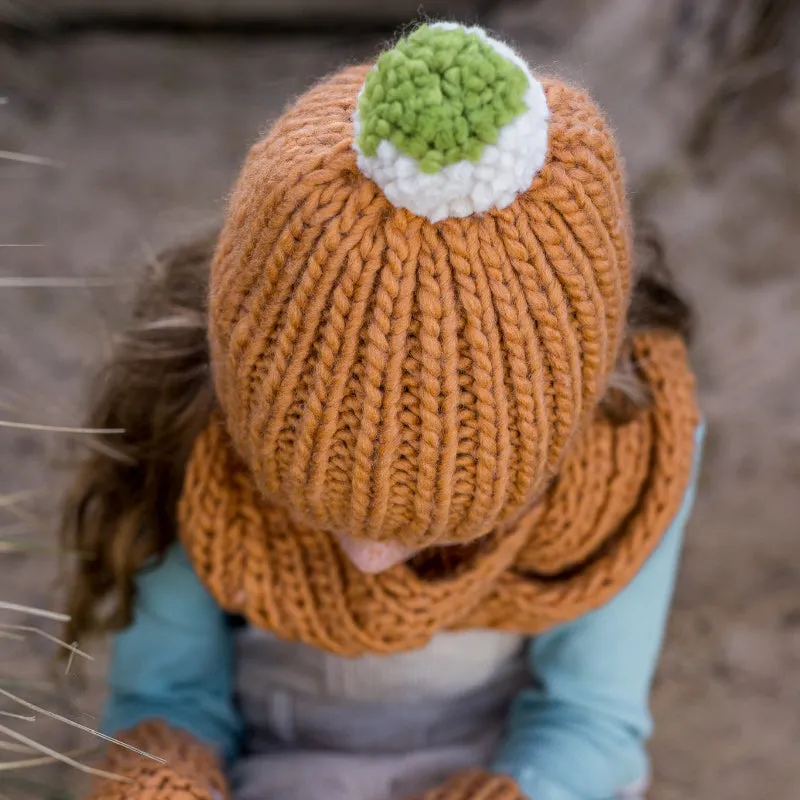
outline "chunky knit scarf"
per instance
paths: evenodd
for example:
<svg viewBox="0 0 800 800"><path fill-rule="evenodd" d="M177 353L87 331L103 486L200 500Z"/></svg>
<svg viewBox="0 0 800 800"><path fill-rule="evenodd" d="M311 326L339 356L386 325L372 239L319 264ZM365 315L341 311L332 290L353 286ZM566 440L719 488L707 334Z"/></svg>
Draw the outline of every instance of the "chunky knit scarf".
<svg viewBox="0 0 800 800"><path fill-rule="evenodd" d="M647 333L635 338L634 355L652 398L652 405L630 422L618 425L598 415L572 444L549 491L512 524L443 559L447 569L423 570L412 561L378 575L363 575L350 564L328 533L295 524L284 509L267 504L257 493L247 471L233 451L221 420L216 418L198 438L189 462L180 507L180 536L200 578L222 607L279 636L343 655L399 652L419 647L440 631L471 628L495 628L533 635L602 605L630 581L656 546L679 507L690 477L694 431L698 423L693 377L683 342L673 334Z"/></svg>

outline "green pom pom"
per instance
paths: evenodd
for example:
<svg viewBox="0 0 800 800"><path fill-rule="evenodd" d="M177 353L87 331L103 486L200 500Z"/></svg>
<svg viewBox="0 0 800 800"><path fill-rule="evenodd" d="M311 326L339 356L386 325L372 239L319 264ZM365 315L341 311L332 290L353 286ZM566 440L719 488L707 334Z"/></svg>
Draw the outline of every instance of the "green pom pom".
<svg viewBox="0 0 800 800"><path fill-rule="evenodd" d="M418 160L422 172L434 174L446 166L465 159L477 162L486 144L497 142L499 130L525 111L524 95L529 86L528 77L521 68L498 53L480 37L461 28L445 29L423 25L379 57L376 68L368 74L358 107L361 128L358 144L364 155L375 156L380 140L388 140L401 152Z"/></svg>

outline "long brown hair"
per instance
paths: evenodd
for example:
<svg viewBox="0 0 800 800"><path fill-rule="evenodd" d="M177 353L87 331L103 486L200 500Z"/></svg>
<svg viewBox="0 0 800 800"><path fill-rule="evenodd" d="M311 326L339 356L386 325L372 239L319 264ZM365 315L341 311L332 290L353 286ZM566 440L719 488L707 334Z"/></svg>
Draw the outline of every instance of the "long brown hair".
<svg viewBox="0 0 800 800"><path fill-rule="evenodd" d="M93 439L64 503L61 525L62 544L79 554L69 585L67 641L79 640L90 634L123 628L131 622L135 576L140 570L159 561L176 537L176 509L190 447L214 408L206 334L206 305L207 283L215 236L211 234L166 252L149 268L135 304L131 326L121 337L112 358L92 386L89 427L125 429L120 437ZM637 270L628 317L628 334L655 328L674 330L688 338L692 317L690 309L675 289L656 230L643 223L637 230ZM628 348L624 346L601 407L614 420L624 421L649 402Z"/></svg>

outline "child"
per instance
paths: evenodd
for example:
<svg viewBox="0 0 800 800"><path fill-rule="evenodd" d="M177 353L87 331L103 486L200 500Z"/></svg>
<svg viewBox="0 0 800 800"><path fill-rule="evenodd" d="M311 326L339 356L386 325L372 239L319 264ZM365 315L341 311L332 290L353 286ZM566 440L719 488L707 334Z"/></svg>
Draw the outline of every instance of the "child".
<svg viewBox="0 0 800 800"><path fill-rule="evenodd" d="M684 341L688 313L662 272L632 261L628 211L613 134L587 95L558 81L536 78L516 54L475 27L422 25L367 68L347 68L305 93L252 149L236 185L212 259L210 241L173 253L157 267L139 301L137 318L100 387L91 424L126 429L124 437L89 457L65 509L65 538L83 555L71 596L71 641L90 631L116 628L104 729L168 763L164 764L112 745L106 766L128 781L99 781L95 800L391 800L420 794L434 800L599 800L643 796L648 779L649 695L693 491L702 431Z"/></svg>

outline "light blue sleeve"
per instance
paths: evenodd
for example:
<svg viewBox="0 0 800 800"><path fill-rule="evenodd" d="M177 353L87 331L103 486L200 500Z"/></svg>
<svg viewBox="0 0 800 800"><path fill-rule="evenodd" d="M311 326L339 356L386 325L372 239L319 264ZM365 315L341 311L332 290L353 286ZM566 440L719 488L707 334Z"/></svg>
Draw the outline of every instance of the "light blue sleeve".
<svg viewBox="0 0 800 800"><path fill-rule="evenodd" d="M647 781L649 767L645 744L653 729L648 696L662 643L682 546L683 530L693 503L704 430L702 425L697 429L693 474L682 505L661 542L634 580L607 605L531 640L528 657L537 685L521 693L512 709L508 733L497 754L494 769L514 776L524 793L533 800L613 800L624 789Z"/></svg>
<svg viewBox="0 0 800 800"><path fill-rule="evenodd" d="M109 677L109 693L101 729L110 735L133 726L146 719L156 718L188 731L201 741L211 745L227 762L235 757L240 731L240 721L233 702L233 642L228 618L199 581L182 547L174 544L161 565L141 573L137 582L137 597L132 624L113 639Z"/></svg>

